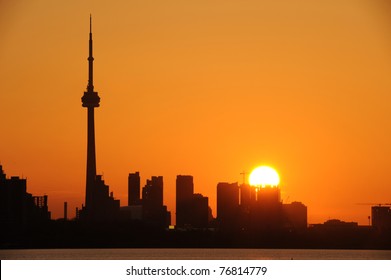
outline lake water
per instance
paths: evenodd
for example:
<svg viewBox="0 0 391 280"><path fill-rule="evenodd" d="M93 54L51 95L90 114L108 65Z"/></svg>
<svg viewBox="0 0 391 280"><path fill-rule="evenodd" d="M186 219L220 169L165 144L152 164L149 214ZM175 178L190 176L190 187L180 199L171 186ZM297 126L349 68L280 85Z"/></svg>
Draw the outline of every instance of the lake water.
<svg viewBox="0 0 391 280"><path fill-rule="evenodd" d="M391 250L345 250L291 249L30 249L14 249L12 250L0 250L0 259L3 260L97 260L288 260L292 259L297 260L391 260Z"/></svg>

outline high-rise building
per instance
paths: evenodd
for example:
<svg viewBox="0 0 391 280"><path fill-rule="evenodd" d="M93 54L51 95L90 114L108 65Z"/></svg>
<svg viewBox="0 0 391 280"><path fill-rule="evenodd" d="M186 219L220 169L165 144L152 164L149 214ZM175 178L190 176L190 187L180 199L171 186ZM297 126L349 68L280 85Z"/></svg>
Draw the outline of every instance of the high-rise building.
<svg viewBox="0 0 391 280"><path fill-rule="evenodd" d="M155 226L166 227L172 222L169 220L170 214L167 210L167 207L163 205L163 176L152 176L151 180L148 179L147 182L142 191L142 204L143 220L147 223Z"/></svg>
<svg viewBox="0 0 391 280"><path fill-rule="evenodd" d="M114 200L113 192L109 192L109 186L105 184L104 179L103 181L102 175L97 175L95 181L94 198L94 203L96 206L93 213L92 219L97 220L114 220L118 219L119 212L120 206L120 201L115 199ZM88 216L88 211L87 214ZM90 218L92 217L87 217Z"/></svg>
<svg viewBox="0 0 391 280"><path fill-rule="evenodd" d="M217 218L219 225L223 228L233 228L236 224L239 212L239 188L238 183L218 183L217 188Z"/></svg>
<svg viewBox="0 0 391 280"><path fill-rule="evenodd" d="M209 214L208 197L206 197L200 194L194 194L191 203L192 213L190 221L190 225L194 228L207 228L209 223Z"/></svg>
<svg viewBox="0 0 391 280"><path fill-rule="evenodd" d="M248 228L252 230L259 231L274 231L282 228L283 222L282 207L282 203L280 199L280 188L272 186L267 186L263 187L255 188L255 197L251 198L256 200L251 203Z"/></svg>
<svg viewBox="0 0 391 280"><path fill-rule="evenodd" d="M190 224L192 214L192 201L194 193L193 177L189 175L178 175L176 179L176 223L177 227L183 227L188 224Z"/></svg>
<svg viewBox="0 0 391 280"><path fill-rule="evenodd" d="M129 173L128 180L128 206L137 205L138 205L141 203L140 198L140 177L139 172L134 172L136 173Z"/></svg>
<svg viewBox="0 0 391 280"><path fill-rule="evenodd" d="M180 228L207 228L209 223L210 213L209 214L208 198L200 194L194 194L194 188L193 177L189 175L178 175L176 181L176 226Z"/></svg>
<svg viewBox="0 0 391 280"><path fill-rule="evenodd" d="M50 213L48 210L48 195L40 196L34 196L27 192L27 179L22 179L16 176L12 176L9 180L6 176L0 164L0 224L4 226L17 226L26 224L30 224L42 222L50 220Z"/></svg>
<svg viewBox="0 0 391 280"><path fill-rule="evenodd" d="M243 184L239 186L240 194L240 205L243 207L250 207L251 204L255 201L256 197L256 189L253 187L247 184Z"/></svg>
<svg viewBox="0 0 391 280"><path fill-rule="evenodd" d="M257 189L257 194L256 199L258 203L264 207L272 207L281 203L280 194L280 189L279 187L269 186L265 186L267 187L262 187Z"/></svg>
<svg viewBox="0 0 391 280"><path fill-rule="evenodd" d="M161 207L163 204L163 177L161 176L151 176L153 177L149 180L148 178L146 185L143 189L142 195L143 205L154 208L157 207Z"/></svg>

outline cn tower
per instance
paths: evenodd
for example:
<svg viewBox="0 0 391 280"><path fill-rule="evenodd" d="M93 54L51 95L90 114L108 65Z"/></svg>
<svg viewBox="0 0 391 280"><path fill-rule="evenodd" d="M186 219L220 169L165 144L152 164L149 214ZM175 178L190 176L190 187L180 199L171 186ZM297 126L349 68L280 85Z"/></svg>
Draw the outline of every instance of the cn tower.
<svg viewBox="0 0 391 280"><path fill-rule="evenodd" d="M94 62L93 53L92 30L92 20L90 14L90 22L89 45L88 70L88 82L87 89L84 93L83 97L81 98L82 102L82 106L87 108L88 113L88 117L87 121L88 123L87 142L87 160L86 183L86 193L85 208L88 216L91 216L97 206L98 205L94 205L94 201L96 185L95 183L96 179L96 166L95 143L94 120L94 108L99 106L100 98L97 92L94 91L93 80L93 60Z"/></svg>

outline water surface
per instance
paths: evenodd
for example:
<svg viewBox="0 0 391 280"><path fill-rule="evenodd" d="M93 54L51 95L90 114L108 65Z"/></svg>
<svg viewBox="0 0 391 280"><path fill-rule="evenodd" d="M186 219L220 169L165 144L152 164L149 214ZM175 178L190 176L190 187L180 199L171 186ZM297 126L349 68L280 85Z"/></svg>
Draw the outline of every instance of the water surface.
<svg viewBox="0 0 391 280"><path fill-rule="evenodd" d="M391 260L391 250L346 250L292 249L13 249L11 250L0 250L0 259L4 260L9 259L18 260L165 260L163 259L172 260L288 260L292 259L297 260Z"/></svg>

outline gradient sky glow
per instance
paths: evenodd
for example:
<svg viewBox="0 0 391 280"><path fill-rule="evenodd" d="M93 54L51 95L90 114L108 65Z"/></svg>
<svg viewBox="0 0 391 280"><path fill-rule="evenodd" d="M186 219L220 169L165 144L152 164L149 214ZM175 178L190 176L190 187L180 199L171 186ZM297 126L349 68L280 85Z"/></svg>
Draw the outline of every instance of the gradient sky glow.
<svg viewBox="0 0 391 280"><path fill-rule="evenodd" d="M89 15L93 15L94 65L94 85L101 98L100 107L95 110L97 169L123 206L127 201L127 177L129 172L140 171L142 187L150 176L164 176L164 201L175 218L175 179L178 174L194 176L195 191L208 196L215 216L217 182L242 182L241 171L250 171L260 165L270 165L279 172L283 202L301 201L308 206L309 223L317 223L333 218L367 224L371 206L358 203L391 203L391 9L386 0L298 0L212 0L184 1L178 0L98 1L0 0L0 161L6 174L27 177L27 190L35 195L49 194L49 206L54 218L61 217L63 202L68 201L70 216L74 216L74 209L84 203L86 163L87 111L80 103L87 84Z"/></svg>

